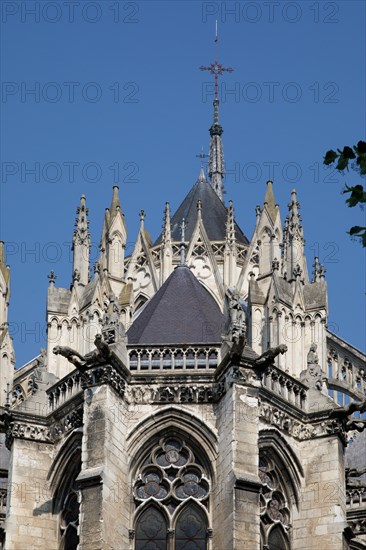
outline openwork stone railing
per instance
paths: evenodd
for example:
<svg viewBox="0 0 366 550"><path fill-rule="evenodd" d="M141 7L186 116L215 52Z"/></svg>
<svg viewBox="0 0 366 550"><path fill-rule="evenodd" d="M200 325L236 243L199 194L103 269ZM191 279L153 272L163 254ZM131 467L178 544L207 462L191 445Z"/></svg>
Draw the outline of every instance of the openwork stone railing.
<svg viewBox="0 0 366 550"><path fill-rule="evenodd" d="M274 366L268 368L263 375L263 386L283 399L305 411L306 407L307 387L297 380L288 374Z"/></svg>
<svg viewBox="0 0 366 550"><path fill-rule="evenodd" d="M332 333L328 333L327 338L327 368L328 384L333 393L337 392L341 395L331 395L340 405L345 404L339 401L342 393L347 394L354 398L362 399L366 394L366 372L365 355L355 348L343 341Z"/></svg>
<svg viewBox="0 0 366 550"><path fill-rule="evenodd" d="M82 390L80 383L81 374L77 371L70 374L66 376L46 391L48 395L49 408L50 412L55 410L73 397Z"/></svg>
<svg viewBox="0 0 366 550"><path fill-rule="evenodd" d="M361 488L356 488L347 490L346 493L346 500L347 508L351 508L353 509L363 507L361 508L366 508L366 488L364 487L359 487Z"/></svg>
<svg viewBox="0 0 366 550"><path fill-rule="evenodd" d="M180 370L215 369L219 362L219 349L212 347L196 347L192 346L188 347L157 347L149 346L129 349L128 354L129 367L131 371L151 371Z"/></svg>

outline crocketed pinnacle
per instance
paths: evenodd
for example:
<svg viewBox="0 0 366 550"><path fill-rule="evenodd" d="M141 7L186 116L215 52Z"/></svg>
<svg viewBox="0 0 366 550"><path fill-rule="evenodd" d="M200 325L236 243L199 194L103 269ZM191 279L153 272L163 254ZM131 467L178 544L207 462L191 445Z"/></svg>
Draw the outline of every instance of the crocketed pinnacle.
<svg viewBox="0 0 366 550"><path fill-rule="evenodd" d="M224 171L224 163L223 146L221 138L223 131L223 129L219 122L219 101L216 97L213 103L214 109L214 118L213 123L209 130L211 138L210 144L209 165L209 169L208 173L211 185L223 203L224 185L223 187Z"/></svg>

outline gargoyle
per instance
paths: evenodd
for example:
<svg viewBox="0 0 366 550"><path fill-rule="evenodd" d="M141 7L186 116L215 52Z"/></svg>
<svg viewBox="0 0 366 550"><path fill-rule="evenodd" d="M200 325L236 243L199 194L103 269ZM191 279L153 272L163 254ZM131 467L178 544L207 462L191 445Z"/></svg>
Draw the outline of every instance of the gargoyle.
<svg viewBox="0 0 366 550"><path fill-rule="evenodd" d="M273 363L274 358L278 356L279 354L283 354L287 352L288 349L286 345L282 344L274 348L271 348L267 350L259 357L254 361L254 367L258 367L261 369L263 369Z"/></svg>
<svg viewBox="0 0 366 550"><path fill-rule="evenodd" d="M76 351L69 347L65 346L56 346L52 349L54 354L63 356L79 370L83 372L85 369L86 363L86 359L80 354Z"/></svg>
<svg viewBox="0 0 366 550"><path fill-rule="evenodd" d="M230 351L230 355L231 359L238 360L241 358L246 342L245 334L241 334L238 338L233 341L233 344Z"/></svg>
<svg viewBox="0 0 366 550"><path fill-rule="evenodd" d="M94 343L97 349L98 349L99 355L102 359L106 360L107 359L111 356L111 351L108 344L103 340L103 338L101 334L97 334L95 337Z"/></svg>
<svg viewBox="0 0 366 550"><path fill-rule="evenodd" d="M354 478L358 478L365 474L366 472L366 467L362 468L346 468L345 470L346 484L347 488L355 488L364 486L364 485L360 479L351 479Z"/></svg>
<svg viewBox="0 0 366 550"><path fill-rule="evenodd" d="M333 409L330 413L330 418L335 418L346 421L346 431L350 431L355 430L362 432L366 426L366 420L356 418L352 416L354 412L358 412L362 413L366 412L366 399L362 400L364 401L358 402L352 401L344 407L340 407Z"/></svg>

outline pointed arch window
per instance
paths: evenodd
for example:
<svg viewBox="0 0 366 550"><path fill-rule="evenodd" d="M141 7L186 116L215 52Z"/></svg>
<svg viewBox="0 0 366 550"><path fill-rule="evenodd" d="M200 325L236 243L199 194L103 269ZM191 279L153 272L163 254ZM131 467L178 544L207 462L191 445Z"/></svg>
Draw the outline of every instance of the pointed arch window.
<svg viewBox="0 0 366 550"><path fill-rule="evenodd" d="M289 550L289 546L287 538L283 531L282 527L276 525L270 532L268 538L268 550Z"/></svg>
<svg viewBox="0 0 366 550"><path fill-rule="evenodd" d="M210 481L207 468L204 463L180 437L167 437L160 440L159 445L154 448L145 459L137 473L134 483L134 496L136 508L134 529L131 534L135 539L135 550L207 550L207 539L210 532L208 528L209 494Z"/></svg>
<svg viewBox="0 0 366 550"><path fill-rule="evenodd" d="M60 472L56 471L57 479L57 485L54 493L53 502L53 513L59 515L59 550L77 550L79 543L79 522L80 500L80 495L77 482L77 478L81 470L81 448L77 447L71 451L71 457L62 464L62 468Z"/></svg>
<svg viewBox="0 0 366 550"><path fill-rule="evenodd" d="M261 522L262 546L263 550L290 550L290 528L291 504L289 500L284 482L282 478L280 469L268 454L261 452L259 462L259 476L262 482L261 501Z"/></svg>
<svg viewBox="0 0 366 550"><path fill-rule="evenodd" d="M196 506L190 503L190 505L186 506L179 515L176 522L175 535L175 550L206 550L207 530L207 518L203 512Z"/></svg>
<svg viewBox="0 0 366 550"><path fill-rule="evenodd" d="M152 505L145 509L138 519L136 527L136 541L135 550L166 550L167 544L167 523L161 511Z"/></svg>

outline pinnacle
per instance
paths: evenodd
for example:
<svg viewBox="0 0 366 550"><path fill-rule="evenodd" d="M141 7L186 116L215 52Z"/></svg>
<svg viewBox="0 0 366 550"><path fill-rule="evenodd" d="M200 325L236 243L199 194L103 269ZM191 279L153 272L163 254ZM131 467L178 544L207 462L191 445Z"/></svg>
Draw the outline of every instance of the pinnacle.
<svg viewBox="0 0 366 550"><path fill-rule="evenodd" d="M121 208L119 196L119 188L116 184L113 187L113 193L111 205L110 209L110 213L111 219L114 218L118 211L119 210L121 210Z"/></svg>
<svg viewBox="0 0 366 550"><path fill-rule="evenodd" d="M274 223L275 222L277 210L273 191L273 186L272 188L273 183L270 179L267 182L267 187L265 196L264 201L264 205L266 205L268 213L271 219L272 223Z"/></svg>

